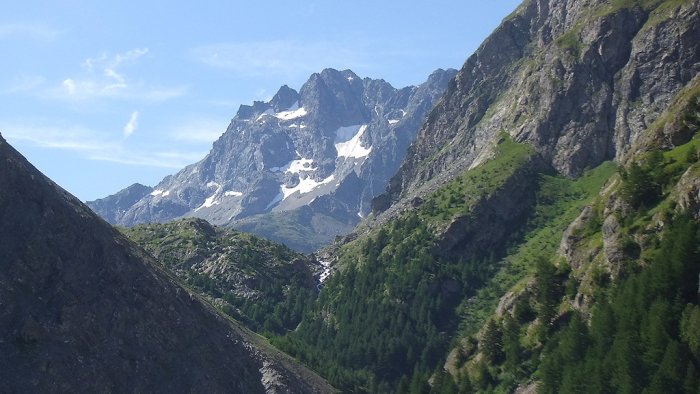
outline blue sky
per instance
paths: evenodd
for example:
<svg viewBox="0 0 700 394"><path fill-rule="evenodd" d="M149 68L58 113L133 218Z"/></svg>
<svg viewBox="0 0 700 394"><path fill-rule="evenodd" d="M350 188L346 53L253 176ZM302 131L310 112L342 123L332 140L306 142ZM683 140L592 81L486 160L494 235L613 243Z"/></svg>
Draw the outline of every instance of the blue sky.
<svg viewBox="0 0 700 394"><path fill-rule="evenodd" d="M457 0L324 2L320 1L99 1L67 0L43 1L27 0L4 2L0 16L0 126L0 133L43 172L80 199L89 200L109 195L135 182L153 186L165 176L203 157L234 116L240 104L269 99L283 83L298 90L311 74L328 67L352 70L362 77L383 78L398 88L423 82L434 68L459 68L480 43L521 1L513 0L482 2Z"/></svg>

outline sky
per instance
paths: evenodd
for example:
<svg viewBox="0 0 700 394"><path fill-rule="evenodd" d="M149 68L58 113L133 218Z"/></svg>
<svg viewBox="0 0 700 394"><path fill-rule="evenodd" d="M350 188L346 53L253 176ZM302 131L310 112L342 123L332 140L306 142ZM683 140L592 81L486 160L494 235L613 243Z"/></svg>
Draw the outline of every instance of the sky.
<svg viewBox="0 0 700 394"><path fill-rule="evenodd" d="M327 68L350 69L361 77L382 78L398 88L422 83L437 68L460 68L466 59L518 4L520 0L474 1L454 0L380 1L359 0L348 2L279 0L257 1L200 1L3 0L0 25L0 134L46 175L83 201L108 196L136 182L154 186L164 177L202 159L223 132L241 104L250 104L255 100L269 100L284 83L298 90L311 74Z"/></svg>

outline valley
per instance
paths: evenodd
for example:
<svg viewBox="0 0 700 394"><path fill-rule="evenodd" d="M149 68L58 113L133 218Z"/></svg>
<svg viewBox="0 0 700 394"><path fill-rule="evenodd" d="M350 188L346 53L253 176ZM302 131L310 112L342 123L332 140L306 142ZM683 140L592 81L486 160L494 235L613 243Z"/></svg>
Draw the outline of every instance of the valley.
<svg viewBox="0 0 700 394"><path fill-rule="evenodd" d="M458 69L437 69L422 84L397 89L385 81L329 68L313 74L298 91L283 85L271 99L243 105L203 159L172 174L153 187L136 184L107 197L83 204L43 175L0 136L0 260L5 267L0 276L1 379L11 391L129 391L317 393L697 393L700 388L700 2L696 0L524 0Z"/></svg>

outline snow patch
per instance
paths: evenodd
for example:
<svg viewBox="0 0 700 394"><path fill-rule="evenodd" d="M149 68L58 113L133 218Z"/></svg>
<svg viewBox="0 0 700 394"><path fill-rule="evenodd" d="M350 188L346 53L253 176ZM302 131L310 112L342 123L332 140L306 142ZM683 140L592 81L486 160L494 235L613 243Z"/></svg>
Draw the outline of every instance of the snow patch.
<svg viewBox="0 0 700 394"><path fill-rule="evenodd" d="M267 210L269 209L278 203L283 200L284 196L283 192L281 190L270 203L266 206L265 210Z"/></svg>
<svg viewBox="0 0 700 394"><path fill-rule="evenodd" d="M216 200L216 194L206 199L204 203L198 208L194 211L197 211L203 208L208 207L206 208L219 204L219 201Z"/></svg>
<svg viewBox="0 0 700 394"><path fill-rule="evenodd" d="M290 161L285 165L281 167L271 167L270 171L274 173L281 171L287 173L299 173L305 171L313 171L313 159L301 158ZM298 152L296 152L298 156L300 156Z"/></svg>
<svg viewBox="0 0 700 394"><path fill-rule="evenodd" d="M222 186L218 183L213 181L210 181L205 185L210 188L216 187L217 189L213 194L213 195L207 198L202 205L195 209L195 213L196 212L202 209L211 207L220 203L217 199L220 195L222 190Z"/></svg>
<svg viewBox="0 0 700 394"><path fill-rule="evenodd" d="M307 115L307 111L303 107L299 107L297 101L287 110L273 115L282 120L290 120L299 118Z"/></svg>
<svg viewBox="0 0 700 394"><path fill-rule="evenodd" d="M346 126L338 128L336 132L335 143L347 142L353 138L361 128L363 126L360 124L354 125Z"/></svg>
<svg viewBox="0 0 700 394"><path fill-rule="evenodd" d="M239 197L243 195L243 193L242 192L234 191L229 190L224 193L224 196Z"/></svg>
<svg viewBox="0 0 700 394"><path fill-rule="evenodd" d="M274 111L271 109L269 109L260 114L256 120L256 121L260 121L263 117L267 116L274 115Z"/></svg>
<svg viewBox="0 0 700 394"><path fill-rule="evenodd" d="M159 189L151 192L150 195L156 197L158 196L163 197L169 196L171 192L170 190L166 191L160 190Z"/></svg>
<svg viewBox="0 0 700 394"><path fill-rule="evenodd" d="M339 157L355 158L359 158L366 157L371 151L372 147L366 148L362 146L360 140L364 133L367 129L368 125L361 125L355 134L350 140L343 142L336 142L335 147L337 151ZM336 141L339 139L336 137Z"/></svg>
<svg viewBox="0 0 700 394"><path fill-rule="evenodd" d="M277 113L275 113L273 109L268 109L259 115L256 121L260 121L266 116L272 116L277 118L281 120L291 120L299 118L307 115L306 109L302 107L299 107L299 103L295 102L290 108L284 111Z"/></svg>
<svg viewBox="0 0 700 394"><path fill-rule="evenodd" d="M313 163L313 159L300 158L300 159L294 160L287 164L284 169L284 173L298 173L302 171L311 171Z"/></svg>
<svg viewBox="0 0 700 394"><path fill-rule="evenodd" d="M334 178L334 175L330 175L329 177L319 182L314 180L311 176L300 180L299 184L294 187L289 188L283 185L282 186L283 200L287 198L293 194L297 192L304 194L309 192L319 186L332 182Z"/></svg>

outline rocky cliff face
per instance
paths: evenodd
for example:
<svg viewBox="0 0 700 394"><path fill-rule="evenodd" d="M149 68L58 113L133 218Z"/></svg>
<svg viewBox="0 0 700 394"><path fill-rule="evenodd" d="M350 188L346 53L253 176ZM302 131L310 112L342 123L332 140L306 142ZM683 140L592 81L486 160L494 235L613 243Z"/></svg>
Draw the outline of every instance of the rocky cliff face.
<svg viewBox="0 0 700 394"><path fill-rule="evenodd" d="M148 255L102 221L85 206L42 175L0 137L0 279L0 377L5 392L172 392L328 392L333 389L316 375L266 347L256 338L224 318L183 288Z"/></svg>
<svg viewBox="0 0 700 394"><path fill-rule="evenodd" d="M196 216L220 225L230 225L255 215L263 215L247 220L253 231L259 228L256 224L279 218L279 214L308 206L314 219L300 224L293 216L281 215L298 227L312 227L312 232L327 242L335 235L348 232L370 209L369 200L384 190L386 182L397 170L424 117L444 91L456 70L437 70L421 86L396 89L383 80L362 79L349 70L341 71L327 69L311 76L298 92L284 85L270 102L256 102L251 106L243 105L223 135L204 159L163 180L148 194L125 210L111 202L115 197L87 203L110 222L128 226L145 222L161 222L184 216ZM262 234L284 240L284 234L266 234ZM325 228L315 223L329 223Z"/></svg>
<svg viewBox="0 0 700 394"><path fill-rule="evenodd" d="M588 0L531 0L523 3L466 62L420 131L397 175L392 178L386 194L376 205L377 210L388 207L388 202L426 194L451 176L481 163L488 157L499 132L505 131L518 141L530 143L556 171L572 177L607 160L621 158L667 106L676 93L700 72L700 3L696 1L654 1L648 2Z"/></svg>

